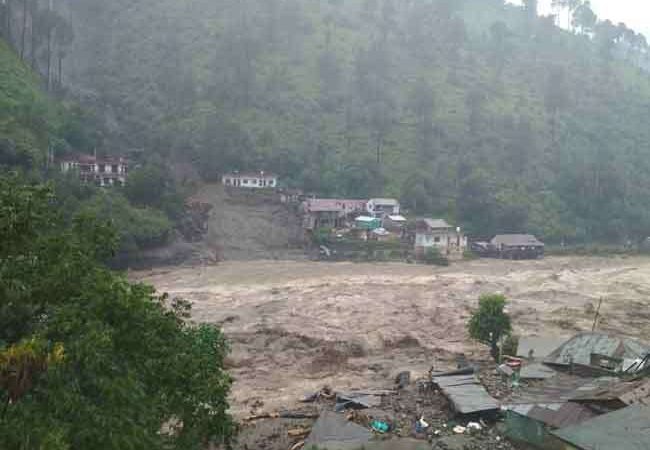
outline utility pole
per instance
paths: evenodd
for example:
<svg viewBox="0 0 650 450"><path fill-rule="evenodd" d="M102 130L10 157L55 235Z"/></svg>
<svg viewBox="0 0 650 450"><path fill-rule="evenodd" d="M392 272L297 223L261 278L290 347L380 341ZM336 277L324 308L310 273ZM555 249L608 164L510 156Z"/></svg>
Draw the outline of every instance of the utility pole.
<svg viewBox="0 0 650 450"><path fill-rule="evenodd" d="M594 332L596 328L598 322L600 309L602 304L603 299L602 296L599 300L599 303L595 314L594 321L592 327L592 332Z"/></svg>

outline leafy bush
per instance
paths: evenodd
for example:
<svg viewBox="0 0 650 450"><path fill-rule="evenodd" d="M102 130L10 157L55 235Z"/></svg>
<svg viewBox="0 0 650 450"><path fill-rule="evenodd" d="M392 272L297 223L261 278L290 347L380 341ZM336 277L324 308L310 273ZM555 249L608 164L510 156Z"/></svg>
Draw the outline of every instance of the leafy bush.
<svg viewBox="0 0 650 450"><path fill-rule="evenodd" d="M109 191L98 191L93 197L81 204L79 214L88 215L110 223L117 230L120 240L120 250L139 249L151 248L165 243L171 235L173 227L169 219L161 212L152 208L138 208L130 205L126 198L117 192Z"/></svg>
<svg viewBox="0 0 650 450"><path fill-rule="evenodd" d="M496 358L498 353L498 343L502 336L509 335L511 330L511 321L509 316L505 313L506 299L502 294L485 294L480 296L479 301L479 309L473 313L468 324L468 329L471 337L483 343L490 345L492 356Z"/></svg>
<svg viewBox="0 0 650 450"><path fill-rule="evenodd" d="M425 263L430 265L447 266L449 265L449 260L444 256L441 253L437 248L431 247L426 252L424 258Z"/></svg>
<svg viewBox="0 0 650 450"><path fill-rule="evenodd" d="M55 210L52 189L41 185L25 185L15 177L0 177L0 289L0 441L3 449L47 450L124 449L180 450L204 448L209 441L228 441L233 431L233 423L228 413L227 395L232 381L222 367L228 347L218 328L209 325L195 326L188 321L189 304L157 295L150 286L134 284L102 267L98 261L111 252L115 244L115 231L88 216L77 218L70 227Z"/></svg>

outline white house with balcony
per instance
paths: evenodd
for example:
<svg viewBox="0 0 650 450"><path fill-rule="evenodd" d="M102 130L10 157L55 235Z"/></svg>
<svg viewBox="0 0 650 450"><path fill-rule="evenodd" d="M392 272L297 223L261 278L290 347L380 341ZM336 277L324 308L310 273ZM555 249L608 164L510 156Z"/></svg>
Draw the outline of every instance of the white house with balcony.
<svg viewBox="0 0 650 450"><path fill-rule="evenodd" d="M233 172L222 175L222 184L227 187L246 188L253 189L276 188L278 185L278 176L272 173L263 171L257 172Z"/></svg>
<svg viewBox="0 0 650 450"><path fill-rule="evenodd" d="M128 162L124 159L120 157L99 157L87 155L80 155L76 157L61 161L61 170L63 173L74 172L78 173L80 180L85 183L93 183L99 186L105 187L116 186L125 186L128 172Z"/></svg>

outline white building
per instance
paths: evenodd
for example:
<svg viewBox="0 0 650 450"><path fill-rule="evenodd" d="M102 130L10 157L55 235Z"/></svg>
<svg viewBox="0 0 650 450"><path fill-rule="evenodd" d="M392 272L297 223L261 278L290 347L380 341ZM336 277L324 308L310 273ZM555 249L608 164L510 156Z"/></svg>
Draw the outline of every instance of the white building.
<svg viewBox="0 0 650 450"><path fill-rule="evenodd" d="M107 157L103 158L87 155L81 155L75 158L65 160L61 162L61 171L65 173L73 171L77 172L81 181L85 183L91 182L103 187L116 185L123 186L125 185L128 172L128 162L122 158L114 157Z"/></svg>
<svg viewBox="0 0 650 450"><path fill-rule="evenodd" d="M455 228L442 219L417 219L416 224L415 248L416 256L420 258L424 256L429 248L437 248L443 256L462 256L462 254L467 247L467 237L463 235L459 227Z"/></svg>
<svg viewBox="0 0 650 450"><path fill-rule="evenodd" d="M400 206L399 202L395 199L387 198L375 198L369 200L366 204L366 209L369 214L374 217L382 218L386 216L396 216L400 214Z"/></svg>
<svg viewBox="0 0 650 450"><path fill-rule="evenodd" d="M248 172L250 173L242 172L234 172L223 175L222 180L223 185L227 187L250 188L274 188L278 186L278 176L272 173L262 171L258 172Z"/></svg>

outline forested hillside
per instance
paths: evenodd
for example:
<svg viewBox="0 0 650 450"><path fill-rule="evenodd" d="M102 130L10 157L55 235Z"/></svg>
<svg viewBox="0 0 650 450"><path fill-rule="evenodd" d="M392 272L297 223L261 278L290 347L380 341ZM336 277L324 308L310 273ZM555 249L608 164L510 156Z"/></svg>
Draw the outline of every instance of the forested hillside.
<svg viewBox="0 0 650 450"><path fill-rule="evenodd" d="M62 0L56 5L71 22L75 37L63 61L63 80L73 96L102 115L107 133L98 145L104 151L141 149L145 154L158 153L171 161L192 161L206 180L214 180L225 170L262 168L280 173L285 183L322 195L396 196L413 212L447 217L464 225L475 237L510 231L531 231L550 241L623 240L650 235L650 130L646 123L650 107L650 81L639 67L648 62L646 39L624 26L598 20L587 4L569 2L559 13L573 16L571 31L557 28L552 19L536 16L535 1L525 1L526 7L506 5L500 0L194 0L86 1L73 3Z"/></svg>
<svg viewBox="0 0 650 450"><path fill-rule="evenodd" d="M76 175L61 175L57 159L73 153L91 152L101 140L102 133L94 118L73 102L65 102L47 93L45 80L35 72L0 38L0 175L7 171L20 172L27 181L50 181L56 190L58 211L70 221L75 217L89 214L105 222L112 222L121 238L115 262L122 264L133 261L141 250L163 244L171 238L174 221L179 218L183 207L182 198L168 173L169 169L155 154L142 159L133 172L129 185L123 190L103 190L91 185L82 185Z"/></svg>

